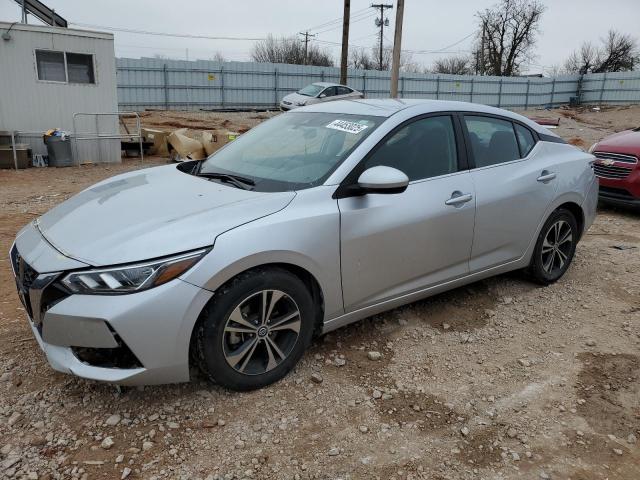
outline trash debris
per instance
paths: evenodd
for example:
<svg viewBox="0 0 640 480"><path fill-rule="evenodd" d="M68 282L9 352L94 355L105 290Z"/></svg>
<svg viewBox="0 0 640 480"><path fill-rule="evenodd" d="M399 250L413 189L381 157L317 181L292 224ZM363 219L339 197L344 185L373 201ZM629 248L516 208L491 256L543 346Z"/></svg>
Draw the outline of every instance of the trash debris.
<svg viewBox="0 0 640 480"><path fill-rule="evenodd" d="M636 246L622 245L613 245L609 248L613 248L619 250L626 250L638 248Z"/></svg>
<svg viewBox="0 0 640 480"><path fill-rule="evenodd" d="M167 131L154 129L142 128L141 131L143 137L146 142L153 142L153 145L148 152L152 155L165 156L169 156L169 149L168 145L167 138L171 133Z"/></svg>
<svg viewBox="0 0 640 480"><path fill-rule="evenodd" d="M45 132L44 137L59 137L64 141L70 136L69 132L60 130L59 128L54 128L56 129L51 129Z"/></svg>
<svg viewBox="0 0 640 480"><path fill-rule="evenodd" d="M47 155L39 154L34 154L33 157L32 162L32 166L35 167L47 167L48 165L48 160Z"/></svg>
<svg viewBox="0 0 640 480"><path fill-rule="evenodd" d="M187 160L201 160L206 158L206 153L202 143L185 135L177 129L166 138L170 147L169 151L171 160L179 162Z"/></svg>
<svg viewBox="0 0 640 480"><path fill-rule="evenodd" d="M560 118L552 119L541 117L537 117L533 116L531 117L527 117L531 120L535 122L540 125L544 126L548 128L555 128L559 126L560 122Z"/></svg>
<svg viewBox="0 0 640 480"><path fill-rule="evenodd" d="M210 155L231 141L235 140L239 134L234 132L222 131L215 131L212 133L204 131L201 135L201 141L203 145L207 155Z"/></svg>

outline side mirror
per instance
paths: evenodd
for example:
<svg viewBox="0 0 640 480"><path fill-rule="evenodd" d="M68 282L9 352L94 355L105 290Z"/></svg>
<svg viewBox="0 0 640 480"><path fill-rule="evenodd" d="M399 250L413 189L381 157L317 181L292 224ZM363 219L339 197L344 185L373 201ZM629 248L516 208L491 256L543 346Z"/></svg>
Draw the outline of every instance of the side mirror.
<svg viewBox="0 0 640 480"><path fill-rule="evenodd" d="M319 96L319 98L324 98L328 96L325 94L325 93L321 93Z"/></svg>
<svg viewBox="0 0 640 480"><path fill-rule="evenodd" d="M409 179L406 174L399 170L388 166L376 166L366 170L359 176L357 184L363 193L369 193L390 194L403 192L407 187L409 183Z"/></svg>

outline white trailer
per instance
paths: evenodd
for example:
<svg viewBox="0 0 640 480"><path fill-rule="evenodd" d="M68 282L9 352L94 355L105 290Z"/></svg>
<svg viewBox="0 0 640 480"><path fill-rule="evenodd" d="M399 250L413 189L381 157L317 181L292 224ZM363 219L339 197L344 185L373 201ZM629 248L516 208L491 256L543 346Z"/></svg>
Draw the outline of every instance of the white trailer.
<svg viewBox="0 0 640 480"><path fill-rule="evenodd" d="M77 130L77 137L82 137L74 147L76 163L93 162L120 162L120 139L106 137L119 135L118 115L80 115L74 120L74 115L81 113L114 113L118 112L114 42L113 35L109 33L17 23L0 22L0 131L17 132L17 142L28 143L34 153L46 154L46 149L42 136L48 129L58 128L70 132ZM97 132L103 138L95 138Z"/></svg>

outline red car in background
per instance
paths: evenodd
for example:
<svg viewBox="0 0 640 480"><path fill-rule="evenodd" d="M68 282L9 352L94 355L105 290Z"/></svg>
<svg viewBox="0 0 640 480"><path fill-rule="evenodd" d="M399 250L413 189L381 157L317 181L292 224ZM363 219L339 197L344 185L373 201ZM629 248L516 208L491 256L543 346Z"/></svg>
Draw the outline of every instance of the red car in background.
<svg viewBox="0 0 640 480"><path fill-rule="evenodd" d="M605 138L592 146L589 150L596 158L593 164L594 172L599 179L600 191L600 199L606 202L623 205L640 207L640 128L620 132Z"/></svg>

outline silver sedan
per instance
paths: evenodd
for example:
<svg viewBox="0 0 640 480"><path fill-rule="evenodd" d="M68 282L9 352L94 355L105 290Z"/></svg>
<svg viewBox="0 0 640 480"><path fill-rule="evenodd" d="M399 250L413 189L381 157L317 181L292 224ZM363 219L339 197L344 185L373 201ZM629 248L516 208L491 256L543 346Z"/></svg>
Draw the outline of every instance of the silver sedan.
<svg viewBox="0 0 640 480"><path fill-rule="evenodd" d="M361 99L365 96L360 92L344 85L334 83L322 82L318 82L309 85L294 93L289 94L284 97L280 103L280 109L285 111L304 106L331 101L355 99Z"/></svg>
<svg viewBox="0 0 640 480"><path fill-rule="evenodd" d="M54 369L83 377L121 384L145 384L189 381L190 366L198 366L208 378L231 389L246 390L266 386L288 374L315 336L380 312L506 271L523 269L539 284L556 282L568 269L580 238L595 219L598 185L590 164L594 158L517 113L469 103L409 100L332 101L295 110L265 122L201 162L188 162L134 171L105 180L71 198L20 230L10 254L17 285L34 334Z"/></svg>

